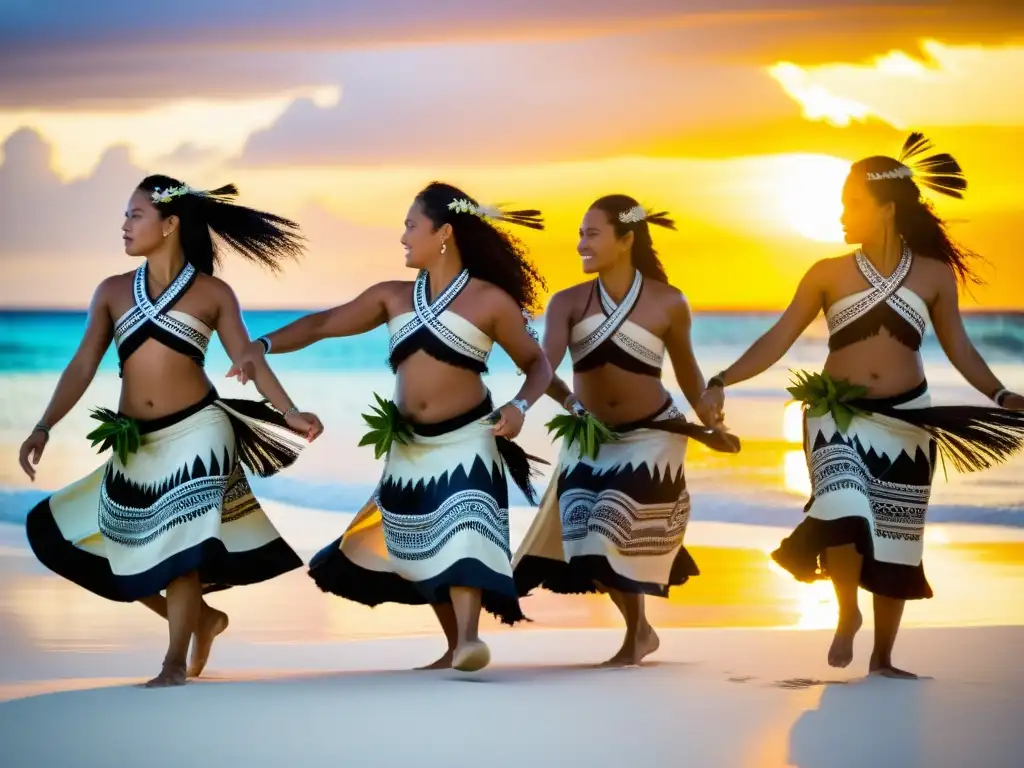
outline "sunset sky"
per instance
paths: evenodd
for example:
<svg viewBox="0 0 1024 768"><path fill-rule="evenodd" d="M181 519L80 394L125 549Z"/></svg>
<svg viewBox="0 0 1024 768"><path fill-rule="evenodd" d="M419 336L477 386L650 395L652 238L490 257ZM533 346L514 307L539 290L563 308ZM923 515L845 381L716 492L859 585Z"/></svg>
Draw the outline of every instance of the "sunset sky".
<svg viewBox="0 0 1024 768"><path fill-rule="evenodd" d="M405 275L400 239L405 210L418 188L435 178L455 183L483 202L509 202L542 208L549 229L525 238L553 291L581 279L575 231L588 204L599 195L621 191L674 214L680 231L654 233L671 277L697 308L780 308L813 260L845 252L838 233L839 191L849 163L867 154L896 154L909 130L921 130L961 161L970 182L966 200L937 202L956 236L985 256L982 285L967 306L1024 309L1024 259L1018 227L1024 219L1024 84L1024 4L1017 2L855 2L682 0L358 0L354 1L178 0L167 6L108 0L85 2L5 2L0 13L0 306L84 306L101 278L133 266L122 253L119 231L125 200L145 173L166 172L200 188L238 183L243 202L296 218L311 241L307 258L277 279L229 260L224 272L247 307L320 307L345 301L372 281Z"/></svg>

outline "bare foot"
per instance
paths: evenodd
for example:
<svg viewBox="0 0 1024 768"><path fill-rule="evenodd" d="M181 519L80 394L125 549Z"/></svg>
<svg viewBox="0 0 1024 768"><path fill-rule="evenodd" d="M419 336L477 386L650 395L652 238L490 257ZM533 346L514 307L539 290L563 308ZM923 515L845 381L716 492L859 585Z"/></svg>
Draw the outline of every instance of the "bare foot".
<svg viewBox="0 0 1024 768"><path fill-rule="evenodd" d="M454 649L449 648L444 655L434 662L428 665L415 668L415 671L422 671L442 669L448 669L452 668L453 664Z"/></svg>
<svg viewBox="0 0 1024 768"><path fill-rule="evenodd" d="M845 668L852 662L854 654L853 648L855 636L862 624L862 616L859 610L850 620L845 620L841 617L838 624L833 641L828 653L828 662L831 667Z"/></svg>
<svg viewBox="0 0 1024 768"><path fill-rule="evenodd" d="M914 680L919 678L916 674L895 667L890 663L882 664L873 660L869 664L869 675L895 679Z"/></svg>
<svg viewBox="0 0 1024 768"><path fill-rule="evenodd" d="M656 651L660 646L660 638L650 625L632 641L627 638L622 647L614 656L599 665L601 667L614 667L639 665L643 659Z"/></svg>
<svg viewBox="0 0 1024 768"><path fill-rule="evenodd" d="M165 663L162 668L161 673L156 677L138 686L144 688L154 688L173 687L185 685L186 681L186 672L184 664L178 665Z"/></svg>
<svg viewBox="0 0 1024 768"><path fill-rule="evenodd" d="M457 646L453 654L452 667L457 670L467 672L477 671L487 666L490 661L490 651L487 645L479 640L463 642Z"/></svg>
<svg viewBox="0 0 1024 768"><path fill-rule="evenodd" d="M187 677L198 677L207 664L214 639L228 628L229 620L227 614L215 609L204 606L197 630L193 636L191 652L187 673Z"/></svg>

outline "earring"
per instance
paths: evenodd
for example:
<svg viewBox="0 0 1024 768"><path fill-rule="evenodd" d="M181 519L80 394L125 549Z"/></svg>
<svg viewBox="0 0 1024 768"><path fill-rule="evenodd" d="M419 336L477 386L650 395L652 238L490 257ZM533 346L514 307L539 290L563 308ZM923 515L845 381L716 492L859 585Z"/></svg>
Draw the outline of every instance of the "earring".
<svg viewBox="0 0 1024 768"><path fill-rule="evenodd" d="M442 240L442 242L440 252L442 255L446 253L446 241Z"/></svg>

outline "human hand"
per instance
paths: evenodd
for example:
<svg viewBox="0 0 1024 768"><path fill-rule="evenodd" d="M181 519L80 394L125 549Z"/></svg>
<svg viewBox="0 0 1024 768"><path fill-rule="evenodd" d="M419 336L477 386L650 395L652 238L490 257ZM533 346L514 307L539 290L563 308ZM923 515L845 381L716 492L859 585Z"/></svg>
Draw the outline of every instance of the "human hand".
<svg viewBox="0 0 1024 768"><path fill-rule="evenodd" d="M493 434L497 437L505 437L513 440L519 434L523 427L525 420L525 414L516 406L509 403L500 408L497 412L497 420L492 429Z"/></svg>
<svg viewBox="0 0 1024 768"><path fill-rule="evenodd" d="M1019 411L1024 411L1024 396L1015 393L1011 393L1006 395L1003 399L1001 407L1008 410Z"/></svg>
<svg viewBox="0 0 1024 768"><path fill-rule="evenodd" d="M323 434L324 428L320 420L315 414L307 412L302 412L292 409L285 413L285 421L289 428L296 432L305 436L310 443Z"/></svg>
<svg viewBox="0 0 1024 768"><path fill-rule="evenodd" d="M723 388L716 386L706 388L695 408L698 418L708 427L725 429L724 421L725 417L724 407L725 397Z"/></svg>
<svg viewBox="0 0 1024 768"><path fill-rule="evenodd" d="M34 482L36 474L35 465L38 465L49 438L48 433L42 429L35 429L20 447L19 456L19 464L28 477Z"/></svg>
<svg viewBox="0 0 1024 768"><path fill-rule="evenodd" d="M255 378L255 372L256 364L263 359L265 355L264 347L259 341L252 341L246 347L226 374L226 378L235 378L243 385Z"/></svg>

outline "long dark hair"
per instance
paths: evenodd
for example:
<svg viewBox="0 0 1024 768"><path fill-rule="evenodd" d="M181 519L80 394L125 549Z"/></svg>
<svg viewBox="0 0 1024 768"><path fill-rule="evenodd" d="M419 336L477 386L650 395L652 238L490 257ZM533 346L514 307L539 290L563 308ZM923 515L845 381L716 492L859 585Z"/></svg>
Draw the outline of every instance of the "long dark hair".
<svg viewBox="0 0 1024 768"><path fill-rule="evenodd" d="M523 311L532 313L538 309L539 295L546 287L546 283L526 254L525 247L517 238L493 225L491 216L482 216L458 206L453 209L448 206L457 201L463 201L478 211L479 203L458 188L442 182L432 182L415 197L436 230L446 223L452 225L453 233L463 264L472 277L490 282L506 291L517 303ZM491 212L496 220L516 224L534 229L543 229L540 211L533 209L511 211Z"/></svg>
<svg viewBox="0 0 1024 768"><path fill-rule="evenodd" d="M642 206L632 197L620 193L602 197L595 201L589 208L603 211L614 228L617 237L622 238L629 232L633 232L634 236L631 252L631 259L634 266L645 278L668 284L668 279L654 246L650 231L651 224L675 231L675 222L666 211L647 213L642 220L633 222L623 222L619 216Z"/></svg>
<svg viewBox="0 0 1024 768"><path fill-rule="evenodd" d="M185 259L203 274L213 274L214 268L219 265L218 239L245 258L274 272L281 271L281 262L287 259L296 259L302 253L304 242L297 224L285 218L232 203L239 191L232 183L213 190L203 192L191 190L182 194L176 194L163 201L152 201L163 219L176 215L180 222L180 239ZM138 188L147 192L179 190L185 185L174 178L162 175L151 175L142 180Z"/></svg>
<svg viewBox="0 0 1024 768"><path fill-rule="evenodd" d="M940 261L948 265L961 285L982 282L969 265L977 254L955 242L947 233L945 222L935 214L930 202L923 198L919 184L941 194L960 199L967 187L967 181L959 164L950 154L940 153L915 160L933 147L922 134L914 132L909 136L898 159L886 156L874 156L863 159L853 164L850 175L865 178L871 195L882 204L893 202L895 207L895 226L900 236L914 254Z"/></svg>

